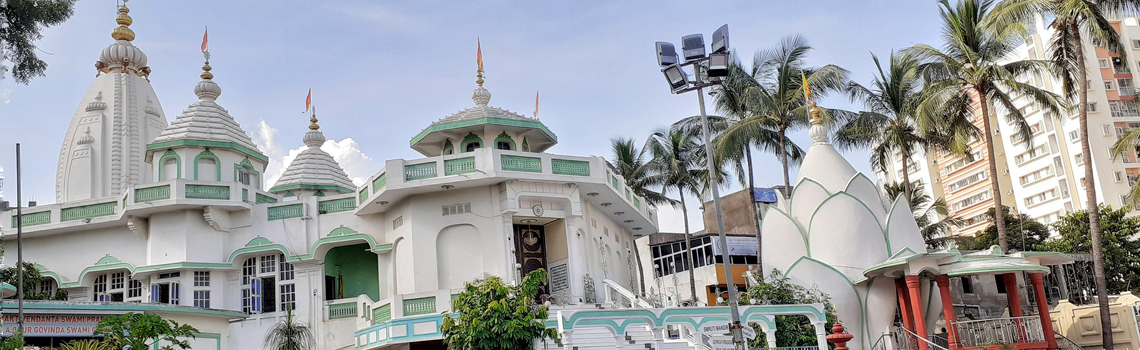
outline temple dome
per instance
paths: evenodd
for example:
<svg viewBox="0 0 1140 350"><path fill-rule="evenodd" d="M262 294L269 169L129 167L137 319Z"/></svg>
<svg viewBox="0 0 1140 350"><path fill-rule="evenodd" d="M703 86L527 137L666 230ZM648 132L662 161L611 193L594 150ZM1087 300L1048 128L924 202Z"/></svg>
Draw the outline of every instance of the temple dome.
<svg viewBox="0 0 1140 350"><path fill-rule="evenodd" d="M356 187L333 156L320 149L327 139L320 133L315 113L311 120L310 130L304 135L303 140L307 147L287 167L270 192L275 192L295 190L335 191L343 193L351 193Z"/></svg>
<svg viewBox="0 0 1140 350"><path fill-rule="evenodd" d="M207 64L202 75L203 80L195 85L194 91L199 100L188 106L152 143L152 148L160 148L163 143L188 140L227 143L261 155L260 151L256 145L225 108L215 102L222 89L213 81Z"/></svg>
<svg viewBox="0 0 1140 350"><path fill-rule="evenodd" d="M135 33L128 27L133 23L133 19L128 15L129 9L124 5L119 7L119 13L115 21L120 25L113 29L111 35L115 42L102 50L95 67L101 72L109 72L113 70L129 71L144 76L148 76L150 72L147 57L143 51L131 43L135 38Z"/></svg>
<svg viewBox="0 0 1140 350"><path fill-rule="evenodd" d="M473 92L471 97L476 106L464 109L433 122L414 137L411 142L412 148L427 156L434 156L442 154L447 143L458 144L468 134L479 136L485 141L491 141L503 132L514 135L515 142L519 145L526 144L529 152L542 152L557 144L557 138L539 119L527 117L519 113L501 108L489 106L492 94L480 84Z"/></svg>

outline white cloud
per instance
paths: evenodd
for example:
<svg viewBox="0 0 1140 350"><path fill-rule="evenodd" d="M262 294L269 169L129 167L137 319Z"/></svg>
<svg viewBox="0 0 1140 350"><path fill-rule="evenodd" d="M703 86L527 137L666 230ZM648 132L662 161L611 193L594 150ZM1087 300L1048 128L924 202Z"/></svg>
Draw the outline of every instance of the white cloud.
<svg viewBox="0 0 1140 350"><path fill-rule="evenodd" d="M359 186L364 184L367 180L376 170L376 166L375 161L360 150L359 146L355 140L351 138L346 138L340 141L328 140L322 145L321 149L331 155L340 165L355 185Z"/></svg>

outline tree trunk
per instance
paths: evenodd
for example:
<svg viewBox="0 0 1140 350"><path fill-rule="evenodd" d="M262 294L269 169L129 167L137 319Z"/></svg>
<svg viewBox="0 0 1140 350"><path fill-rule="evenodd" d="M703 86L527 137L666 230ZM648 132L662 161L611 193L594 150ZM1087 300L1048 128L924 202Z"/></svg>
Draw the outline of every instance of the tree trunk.
<svg viewBox="0 0 1140 350"><path fill-rule="evenodd" d="M995 155L993 134L990 121L988 101L984 93L979 89L973 89L978 93L981 113L982 114L987 151L989 174L995 207L995 225L997 230L1000 247L1003 253L1009 253L1008 244L1002 199L1002 194L998 179L997 166L997 161Z"/></svg>
<svg viewBox="0 0 1140 350"><path fill-rule="evenodd" d="M695 259L692 253L691 244L691 236L689 224L689 219L687 213L687 209L684 198L683 189L678 186L678 190L684 216L685 234L685 240L684 244L688 261L687 265L690 283L691 297L695 302L697 299L694 270L693 268ZM678 296L680 293L678 290Z"/></svg>
<svg viewBox="0 0 1140 350"><path fill-rule="evenodd" d="M757 263L759 266L757 276L763 280L762 250L761 229L761 215L756 207L755 196L755 191L752 194L750 203L756 225L757 253ZM754 191L755 188L753 168L750 146L745 146L745 154L747 166L748 178L748 187Z"/></svg>
<svg viewBox="0 0 1140 350"><path fill-rule="evenodd" d="M784 190L782 191L785 199L790 198L791 187L790 185L789 172L788 155L786 141L786 129L781 128L779 134L781 138L779 142L780 150L780 159L782 166L784 185Z"/></svg>
<svg viewBox="0 0 1140 350"><path fill-rule="evenodd" d="M904 187L904 194L906 199L908 203L908 209L912 203L910 203L912 198L912 193L911 183L909 179L909 168L908 164L909 158L908 154L904 151L902 154L902 164Z"/></svg>
<svg viewBox="0 0 1140 350"><path fill-rule="evenodd" d="M1092 156L1089 138L1087 112L1088 81L1082 42L1078 26L1074 23L1071 24L1075 38L1075 44L1077 56L1078 70L1080 75L1079 86L1079 120L1082 152L1084 160L1084 184L1087 200L1087 207L1090 223L1090 233L1094 266L1094 271L1102 330L1111 330L1111 322L1106 281L1103 250L1102 236L1099 213L1099 207L1095 190L1095 181ZM1112 331L1102 331L1102 344L1104 349L1112 349L1114 344Z"/></svg>

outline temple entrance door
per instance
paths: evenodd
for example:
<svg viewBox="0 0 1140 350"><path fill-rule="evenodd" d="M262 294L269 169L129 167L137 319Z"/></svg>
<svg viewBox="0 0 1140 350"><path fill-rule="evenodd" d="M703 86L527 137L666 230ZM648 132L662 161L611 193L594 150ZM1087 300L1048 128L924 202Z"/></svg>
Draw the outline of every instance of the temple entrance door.
<svg viewBox="0 0 1140 350"><path fill-rule="evenodd" d="M529 273L541 268L546 270L547 266L546 256L545 233L543 225L516 224L514 227L516 247L516 260L521 266L521 277L525 277ZM548 294L546 281L544 281L540 294Z"/></svg>

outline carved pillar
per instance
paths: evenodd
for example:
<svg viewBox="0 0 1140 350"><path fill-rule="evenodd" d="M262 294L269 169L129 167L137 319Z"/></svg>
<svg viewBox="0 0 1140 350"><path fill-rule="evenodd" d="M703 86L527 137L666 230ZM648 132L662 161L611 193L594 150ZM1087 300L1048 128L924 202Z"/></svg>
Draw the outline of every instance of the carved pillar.
<svg viewBox="0 0 1140 350"><path fill-rule="evenodd" d="M949 350L958 348L955 321L956 323L956 315L954 311L950 289L950 278L946 275L938 275L936 279L942 301L942 307L946 324Z"/></svg>
<svg viewBox="0 0 1140 350"><path fill-rule="evenodd" d="M915 330L911 318L913 314L910 306L909 297L909 293L904 279L895 279L897 299L898 297L899 311L901 315L904 328L913 332Z"/></svg>
<svg viewBox="0 0 1140 350"><path fill-rule="evenodd" d="M920 337L929 340L927 333L927 329L925 321L925 316L922 308L920 288L920 278L916 275L905 276L906 284L908 288L910 297L910 302L914 320L914 333ZM928 344L924 341L919 341L919 350L928 350Z"/></svg>
<svg viewBox="0 0 1140 350"><path fill-rule="evenodd" d="M764 329L765 336L768 346L768 348L773 349L777 349L776 338L776 329Z"/></svg>
<svg viewBox="0 0 1140 350"><path fill-rule="evenodd" d="M561 343L564 350L574 350L574 347L571 345L573 332L572 330L563 330L561 337Z"/></svg>
<svg viewBox="0 0 1140 350"><path fill-rule="evenodd" d="M579 235L579 231L583 228L583 220L581 216L572 216L566 218L567 229L566 235L569 258L567 263L568 269L568 277L570 284L570 290L567 294L570 296L570 300L561 301L566 303L581 304L584 293L582 278L587 272L586 263L586 256L583 252L583 237Z"/></svg>
<svg viewBox="0 0 1140 350"><path fill-rule="evenodd" d="M817 343L818 349L828 349L828 343L826 339L827 334L826 326L826 322L817 322L813 323L813 327L816 333L817 339Z"/></svg>
<svg viewBox="0 0 1140 350"><path fill-rule="evenodd" d="M1043 278L1042 273L1031 273L1029 276L1036 295L1038 310L1043 332L1049 349L1057 349L1057 343L1049 312L1049 306L1045 294L1045 290L1043 284Z"/></svg>

